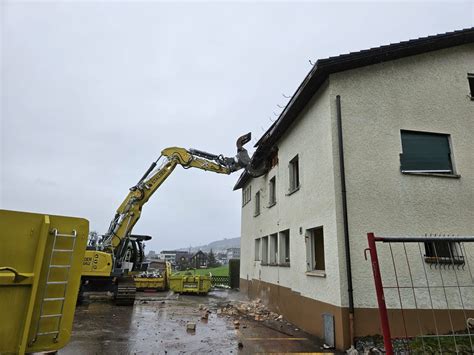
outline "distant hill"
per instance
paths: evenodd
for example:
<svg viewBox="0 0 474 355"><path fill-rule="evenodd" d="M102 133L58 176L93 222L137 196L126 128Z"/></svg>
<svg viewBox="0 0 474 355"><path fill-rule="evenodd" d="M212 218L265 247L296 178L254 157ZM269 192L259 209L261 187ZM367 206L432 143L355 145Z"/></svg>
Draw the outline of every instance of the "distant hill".
<svg viewBox="0 0 474 355"><path fill-rule="evenodd" d="M192 253L193 252L200 250L207 252L209 252L211 248L214 252L216 252L224 251L228 248L240 248L240 237L235 237L237 238L225 238L221 240L215 241L208 244L194 247L183 248L177 249L180 250L186 251L191 250Z"/></svg>

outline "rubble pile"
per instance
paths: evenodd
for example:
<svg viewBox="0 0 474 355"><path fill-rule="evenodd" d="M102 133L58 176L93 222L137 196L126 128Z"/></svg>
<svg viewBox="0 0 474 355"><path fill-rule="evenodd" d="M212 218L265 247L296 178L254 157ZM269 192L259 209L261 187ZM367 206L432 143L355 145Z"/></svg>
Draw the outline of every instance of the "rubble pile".
<svg viewBox="0 0 474 355"><path fill-rule="evenodd" d="M274 320L283 321L283 316L276 313L268 310L264 304L263 304L259 298L255 300L250 302L241 302L229 303L218 309L217 312L218 315L236 316L242 316L254 319L255 321L259 321Z"/></svg>

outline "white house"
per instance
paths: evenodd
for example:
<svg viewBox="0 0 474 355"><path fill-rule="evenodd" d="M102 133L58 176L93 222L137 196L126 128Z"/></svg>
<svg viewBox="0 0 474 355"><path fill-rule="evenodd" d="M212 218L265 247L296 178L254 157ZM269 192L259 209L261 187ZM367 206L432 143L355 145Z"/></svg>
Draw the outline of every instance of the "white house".
<svg viewBox="0 0 474 355"><path fill-rule="evenodd" d="M337 349L346 348L356 336L380 333L378 311L370 262L364 259L368 231L386 235L423 235L434 232L462 235L474 235L474 28L471 28L318 60L301 84L278 119L259 140L252 160L254 169L262 171L262 176L253 178L246 172L241 175L235 187L242 190L241 251L240 288L251 297L259 298L302 329L319 336L323 335L323 314L333 316Z"/></svg>

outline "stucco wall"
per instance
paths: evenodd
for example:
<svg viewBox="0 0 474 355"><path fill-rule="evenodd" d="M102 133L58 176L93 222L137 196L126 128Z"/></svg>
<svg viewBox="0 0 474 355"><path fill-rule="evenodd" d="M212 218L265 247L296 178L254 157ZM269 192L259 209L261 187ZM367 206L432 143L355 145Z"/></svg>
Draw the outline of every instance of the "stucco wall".
<svg viewBox="0 0 474 355"><path fill-rule="evenodd" d="M241 277L248 280L255 279L286 287L307 297L338 306L348 307L348 302L344 247L335 97L341 95L342 107L350 240L355 304L356 309L377 307L370 264L364 257L363 251L367 246L367 231L382 235L423 235L427 233L441 233L463 235L474 235L474 102L467 97L468 91L467 72L474 72L474 45L465 45L457 47L333 74L302 113L299 119L278 142L279 164L263 177L251 180L253 200L242 209ZM460 179L405 175L400 172L401 129L451 134L455 171L461 175ZM254 239L286 229L290 229L291 267L262 266L254 260ZM325 242L326 278L306 276L306 260L305 229L324 226ZM301 189L288 197L288 163L297 153L300 158ZM416 245L407 249L416 264L412 265L415 283L423 282L422 273L423 264ZM277 204L268 209L268 182L275 175L277 179ZM394 281L388 251L380 247L383 272L391 272L387 281ZM254 197L257 190L262 192L262 213L254 218ZM445 275L451 280L469 281L467 271L457 273L447 270ZM440 283L439 270L428 268L428 274L436 284ZM398 307L397 294L387 294L388 307ZM474 307L474 295L465 294L465 306ZM459 307L459 297L449 295L451 307ZM420 307L429 307L426 295L420 294ZM402 260L405 254L395 250L395 259ZM435 299L435 307L445 308L445 304ZM400 270L407 271L401 263ZM474 257L474 249L469 254Z"/></svg>
<svg viewBox="0 0 474 355"><path fill-rule="evenodd" d="M355 304L356 307L376 307L370 264L364 260L363 251L367 246L366 232L373 232L380 235L423 235L427 233L443 233L453 235L474 235L474 102L467 97L468 91L467 72L474 72L474 46L470 44L331 75L330 84L332 115L335 122L335 95L341 95L342 108L349 222ZM401 129L451 134L455 171L461 175L461 179L406 175L400 173ZM408 251L410 259L417 263L411 265L415 284L425 283L418 246L411 246ZM391 283L395 282L389 251L386 246L380 248L383 272L389 276ZM445 270L445 280L453 282L457 276L461 282L470 280L467 269L456 271ZM395 257L404 273L403 285L410 285L405 262L403 267L404 252L398 245ZM389 307L398 307L397 294L393 292L385 294ZM428 268L428 272L434 283L439 285L441 281L438 269ZM464 295L465 306L474 307L472 290ZM459 296L448 294L450 306L459 307ZM444 296L440 294L434 306L445 307ZM421 295L423 308L428 306L427 295ZM341 278L341 287L345 289L345 278ZM344 305L347 301L347 293L343 291Z"/></svg>
<svg viewBox="0 0 474 355"><path fill-rule="evenodd" d="M279 142L278 164L265 176L251 180L252 200L242 208L241 279L260 279L264 281L289 288L303 296L313 298L330 304L341 306L341 296L339 288L340 276L336 217L334 181L332 130L329 95L327 84L314 98L298 122ZM290 228L290 267L264 266L254 260L254 238L266 236ZM305 230L322 226L324 229L326 277L307 276L306 271L306 247ZM297 153L299 157L300 173L300 190L288 196L289 178L288 163ZM270 179L276 175L277 195L277 204L268 209L268 184ZM261 215L254 217L254 201L257 190L261 192Z"/></svg>

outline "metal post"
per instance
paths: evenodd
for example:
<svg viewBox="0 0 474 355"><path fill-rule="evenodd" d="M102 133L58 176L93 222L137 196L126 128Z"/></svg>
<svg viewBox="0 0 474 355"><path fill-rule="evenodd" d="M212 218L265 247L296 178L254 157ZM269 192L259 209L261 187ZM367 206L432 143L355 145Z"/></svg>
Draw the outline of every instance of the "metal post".
<svg viewBox="0 0 474 355"><path fill-rule="evenodd" d="M379 265L376 247L376 242L375 237L373 233L368 233L367 235L370 254L373 273L375 285L380 317L381 326L383 334L385 350L387 355L393 355L393 350L387 311L384 295L382 280Z"/></svg>

